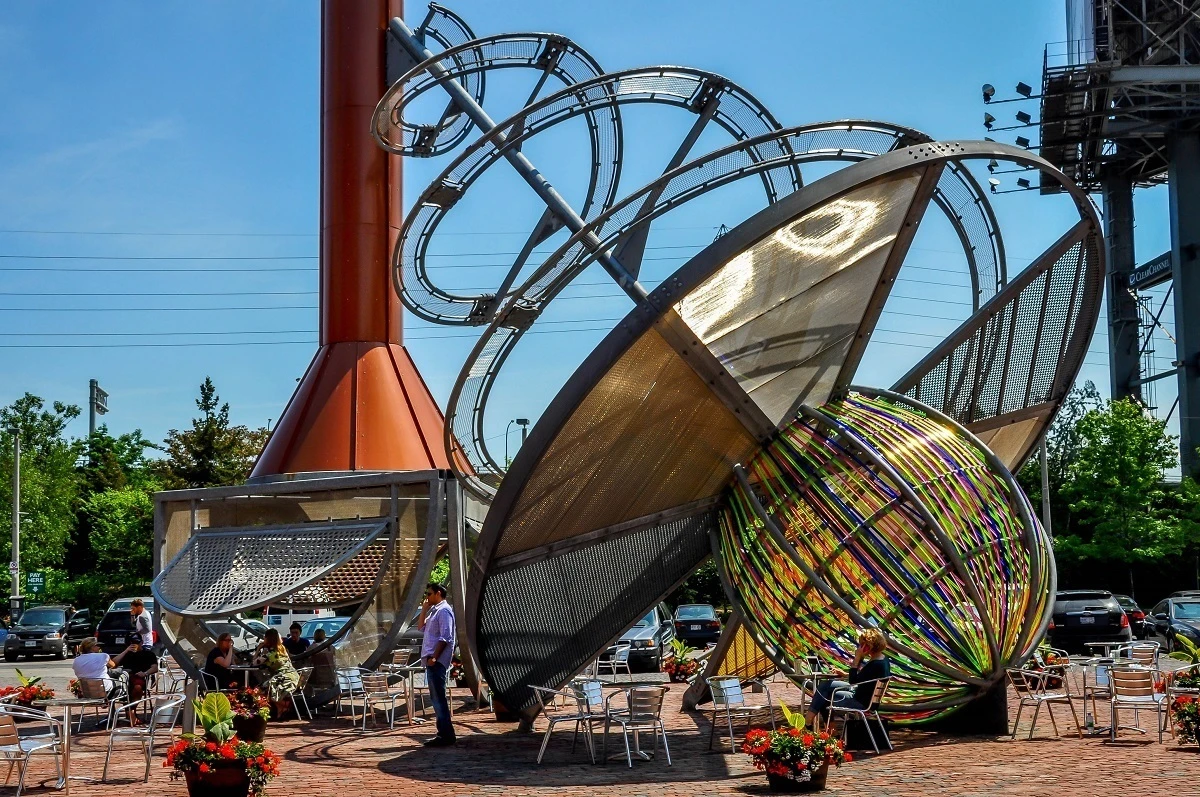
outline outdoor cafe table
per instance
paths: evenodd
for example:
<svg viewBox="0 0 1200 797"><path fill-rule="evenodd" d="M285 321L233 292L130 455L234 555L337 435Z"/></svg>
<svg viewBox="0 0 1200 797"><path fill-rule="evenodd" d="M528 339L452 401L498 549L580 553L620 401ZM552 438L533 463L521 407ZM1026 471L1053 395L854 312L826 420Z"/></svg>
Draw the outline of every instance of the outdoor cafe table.
<svg viewBox="0 0 1200 797"><path fill-rule="evenodd" d="M233 672L239 672L243 673L244 687L249 689L249 680L251 672L256 672L261 668L257 665L247 664L234 664L226 668Z"/></svg>
<svg viewBox="0 0 1200 797"><path fill-rule="evenodd" d="M614 683L602 682L603 687L613 693L617 691L624 691L628 692L635 689L646 689L661 688L666 692L670 692L670 686L666 684L650 683L639 684L635 683ZM634 746L633 755L642 760L647 761L651 760L651 755L641 750L640 745L640 731L633 730ZM606 750L610 723L609 718L615 714L620 714L623 710L618 709L615 713L608 710L606 701L604 736L603 742ZM616 753L605 758L601 763L607 764L609 760L617 760L626 758L624 753Z"/></svg>
<svg viewBox="0 0 1200 797"><path fill-rule="evenodd" d="M1096 650L1101 651L1098 655L1108 658L1112 655L1112 651L1119 648L1127 646L1132 643L1126 641L1110 641L1106 642L1093 642L1085 643L1086 647Z"/></svg>
<svg viewBox="0 0 1200 797"><path fill-rule="evenodd" d="M104 705L106 701L101 698L53 698L42 700L33 701L33 706L48 708L59 707L63 708L63 732L62 771L61 776L56 784L56 788L63 790L64 794L69 794L70 768L70 746L72 717L71 712L73 707L83 707ZM95 780L87 777L76 777L77 780Z"/></svg>
<svg viewBox="0 0 1200 797"><path fill-rule="evenodd" d="M414 683L416 674L424 672L425 668L423 664L396 665L387 664L381 666L380 670L401 678L405 683L406 708L409 724L424 723L425 719L415 717ZM447 687L447 699L449 699L449 687Z"/></svg>

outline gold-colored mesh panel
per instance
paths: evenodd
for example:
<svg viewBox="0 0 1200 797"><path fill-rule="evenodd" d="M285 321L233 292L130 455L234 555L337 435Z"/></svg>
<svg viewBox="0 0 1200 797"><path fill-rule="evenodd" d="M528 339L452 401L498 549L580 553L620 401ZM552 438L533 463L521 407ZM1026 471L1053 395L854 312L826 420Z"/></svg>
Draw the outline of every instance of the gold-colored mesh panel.
<svg viewBox="0 0 1200 797"><path fill-rule="evenodd" d="M905 174L881 179L811 210L739 254L684 297L675 309L774 422L779 422L799 395L812 404L826 401L910 207L924 167Z"/></svg>
<svg viewBox="0 0 1200 797"><path fill-rule="evenodd" d="M513 507L495 556L506 556L716 494L730 478L734 464L747 458L756 445L743 426L653 327L619 358L575 410L534 468Z"/></svg>
<svg viewBox="0 0 1200 797"><path fill-rule="evenodd" d="M743 680L768 677L777 669L774 664L759 647L744 623L739 623L734 637L717 669L717 675L735 676Z"/></svg>
<svg viewBox="0 0 1200 797"><path fill-rule="evenodd" d="M1045 414L980 432L971 431L1009 468L1014 468L1020 465L1020 460L1030 449L1034 440L1046 426Z"/></svg>

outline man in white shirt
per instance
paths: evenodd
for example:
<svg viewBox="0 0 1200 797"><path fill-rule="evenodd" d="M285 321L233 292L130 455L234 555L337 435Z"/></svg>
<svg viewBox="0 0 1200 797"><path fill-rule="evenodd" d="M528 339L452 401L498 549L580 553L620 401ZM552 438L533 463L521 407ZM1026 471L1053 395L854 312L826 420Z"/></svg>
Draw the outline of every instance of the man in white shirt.
<svg viewBox="0 0 1200 797"><path fill-rule="evenodd" d="M143 646L148 650L153 649L154 640L153 635L153 623L151 613L145 609L144 602L139 598L135 598L131 603L130 609L133 622L133 633L140 638Z"/></svg>

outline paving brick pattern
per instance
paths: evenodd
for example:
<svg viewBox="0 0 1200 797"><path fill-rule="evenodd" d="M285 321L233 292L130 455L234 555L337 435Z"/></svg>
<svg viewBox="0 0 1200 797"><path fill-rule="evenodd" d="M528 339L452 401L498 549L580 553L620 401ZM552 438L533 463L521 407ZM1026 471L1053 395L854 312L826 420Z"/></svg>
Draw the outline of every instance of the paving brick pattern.
<svg viewBox="0 0 1200 797"><path fill-rule="evenodd" d="M461 740L455 748L432 750L419 745L432 731L425 726L371 729L365 735L351 727L349 716L277 723L268 730L268 744L284 756L283 775L270 786L268 794L331 797L384 794L406 797L421 795L512 797L680 797L767 794L765 777L750 766L745 755L707 751L708 714L679 712L682 688L672 688L665 712L674 765L668 767L664 760L594 766L588 763L582 744L572 755L570 730L557 731L541 767L534 763L542 734L525 733L482 712L459 711L455 717ZM896 751L878 756L862 754L829 776L829 795L955 795L1135 794L1140 796L1200 794L1200 746L1181 747L1169 738L1159 746L1150 715L1141 716L1141 725L1152 730L1145 738L1125 731L1116 744L1101 738L1056 737L1043 709L1033 742L1024 740L1032 713L1026 709L1016 742L1005 738L958 738L898 730L893 733ZM133 793L174 797L187 794L183 783L170 781L159 756L153 761L150 784L141 784L142 762L136 745L117 750L109 784L72 783L72 793L94 797L118 797ZM100 774L107 736L100 730L74 737L72 771L76 774ZM31 767L30 780L48 783L28 790L32 794L50 794L51 763L42 759ZM1064 734L1075 730L1065 706L1053 709ZM799 700L795 691L775 686L791 704ZM1107 722L1107 711L1101 704L1099 722Z"/></svg>

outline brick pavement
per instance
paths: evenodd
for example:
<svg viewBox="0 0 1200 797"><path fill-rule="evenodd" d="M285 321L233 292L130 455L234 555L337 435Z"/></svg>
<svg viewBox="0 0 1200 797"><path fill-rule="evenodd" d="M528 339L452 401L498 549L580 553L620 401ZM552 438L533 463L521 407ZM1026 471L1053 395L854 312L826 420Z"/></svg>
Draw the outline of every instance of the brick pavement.
<svg viewBox="0 0 1200 797"><path fill-rule="evenodd" d="M273 725L268 732L268 745L284 755L283 774L268 791L273 795L303 795L307 797L350 797L366 794L530 797L561 795L584 797L679 797L766 794L765 777L749 766L747 756L707 752L708 716L678 712L682 690L676 686L669 697L666 716L674 766L659 761L601 766L588 765L582 746L572 755L569 730L555 733L542 766L534 763L542 734L521 733L512 725L497 723L488 714L462 711L455 715L461 742L453 749L426 750L418 744L431 733L423 727L361 732L351 729L349 718L322 717L312 722L292 721ZM1046 795L1063 789L1077 795L1123 793L1143 796L1196 794L1200 780L1200 746L1187 748L1127 734L1115 745L1101 738L1055 737L1043 710L1033 742L1024 740L1031 712L1025 711L1018 739L956 738L899 730L892 735L897 751L879 756L864 754L830 775L829 795L889 795ZM73 784L73 792L91 797L123 797L131 792L176 797L187 794L182 782L172 782L156 757L149 786L142 786L139 752L135 746L117 752L109 784ZM99 774L107 737L101 731L76 736L71 770L77 774ZM52 767L42 760L30 769L33 782L51 777ZM1074 727L1064 706L1054 710L1061 730ZM30 793L52 794L54 790L37 786ZM1143 726L1152 727L1153 720L1142 717ZM1108 721L1102 705L1100 721ZM796 694L787 690L790 703Z"/></svg>

